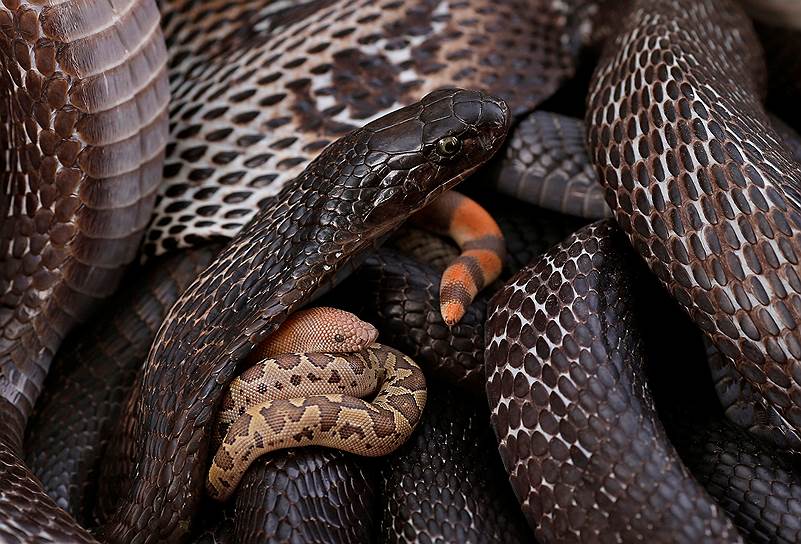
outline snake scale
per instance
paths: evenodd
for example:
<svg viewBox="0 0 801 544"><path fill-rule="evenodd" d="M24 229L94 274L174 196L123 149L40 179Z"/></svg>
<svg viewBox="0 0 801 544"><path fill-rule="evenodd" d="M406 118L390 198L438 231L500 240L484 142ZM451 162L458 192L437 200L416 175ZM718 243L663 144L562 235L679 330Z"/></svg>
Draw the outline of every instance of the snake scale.
<svg viewBox="0 0 801 544"><path fill-rule="evenodd" d="M212 462L207 485L208 495L222 501L229 498L252 461L260 456L275 450L313 445L332 447L364 456L382 456L391 452L408 439L421 417L426 401L425 379L421 370L411 359L396 350L377 344L365 346L363 355L359 354L365 367L372 368L377 374L375 396L370 402L359 398L354 393L311 392L302 396L272 395L266 400L249 405L229 426ZM326 366L336 364L336 357L327 356ZM285 374L277 374L276 379L284 378ZM228 412L224 406L222 416Z"/></svg>
<svg viewBox="0 0 801 544"><path fill-rule="evenodd" d="M607 201L624 231L652 269L712 341L762 397L765 408L775 415L788 442L798 446L801 417L797 363L801 350L798 322L801 317L801 280L797 273L797 250L801 225L801 171L774 131L759 101L765 71L751 26L742 12L729 2L676 2L662 7L655 13L635 2L625 26L598 67L591 91L587 119L592 160L606 189ZM705 62L699 62L699 43L716 44L703 50ZM743 125L743 112L748 112L748 126ZM673 44L667 51L660 42Z"/></svg>
<svg viewBox="0 0 801 544"><path fill-rule="evenodd" d="M366 179L347 169L357 145L324 146L369 121L380 124L398 113L387 114L444 82L465 84L498 76L489 63L475 61L493 47L498 21L511 22L514 2L480 12L475 23L432 2L416 12L391 1L382 10L330 1L299 4L241 2L229 21L219 14L220 3L161 2L169 48L172 101L167 177L149 237L149 254L242 230L169 313L131 398L133 458L140 472L120 494L119 510L98 534L109 541L151 541L184 537L198 498L212 407L239 360L293 310L338 280L346 262L385 234L498 148L500 136L480 143L481 155L469 166L456 164L416 186L418 170ZM798 280L793 270L798 219L797 168L759 105L764 69L748 22L729 1L626 4L622 28L615 28L594 77L587 116L591 154L615 218L654 271L745 380L788 444L798 441L793 368ZM4 334L9 346L3 365L0 454L3 470L0 537L87 542L90 538L44 496L19 460L22 431L61 338L118 284L124 266L132 259L152 204L166 131L165 57L153 2L120 2L119 10L76 12L77 1L48 6L12 1L0 10L6 101L5 134L9 175L6 282ZM519 64L514 76L499 83L515 114L533 106L569 73L577 26L564 2L544 2L543 10L524 10L541 28L531 41L504 43L505 63ZM723 539L736 540L735 530L664 444L661 451L698 506L677 534L692 535L700 526ZM386 70L373 89L349 82L342 73L377 73ZM450 25L473 25L471 54L449 48L465 38ZM387 223L357 207L380 193ZM352 193L329 195L335 177L361 180ZM529 94L532 59L546 68L538 93ZM96 43L119 52L111 65L90 52ZM566 527L559 523L538 528L545 541ZM277 140L249 131L249 124L269 127ZM616 524L614 530L649 530L636 522ZM597 285L614 294L614 273ZM389 35L363 34L381 21ZM640 391L630 398L651 409L648 396ZM552 47L543 58L531 53L543 42ZM587 531L597 531L606 523L592 516ZM310 53L332 56L310 67ZM417 38L438 33L449 38L431 42ZM567 526L583 526L572 510ZM297 116L286 120L276 113L284 109ZM717 247L727 247L726 258L715 257ZM656 422L649 429L665 444ZM178 368L169 378L159 369Z"/></svg>
<svg viewBox="0 0 801 544"><path fill-rule="evenodd" d="M204 457L209 441L205 428L222 393L222 385L231 380L237 363L291 312L332 281L345 258L364 251L379 237L486 161L503 141L509 122L508 109L502 102L474 92L452 90L433 93L420 102L372 122L329 147L309 167L224 248L215 261L198 277L172 308L156 338L140 388L137 411L154 415L140 418L133 433L139 446L135 453L139 473L153 475L135 480L116 514L104 528L104 538L125 542L137 536L145 541L176 538L189 530L185 520L199 498ZM456 136L463 142L456 156L440 156L436 143L440 138ZM204 307L205 318L196 324L194 312ZM161 420L176 423L163 433ZM350 231L334 230L334 225L350 226ZM172 370L168 375L158 370L163 364ZM234 262L250 263L248 267L231 267ZM184 384L183 388L170 387L169 382ZM337 157L337 168L331 168L332 158ZM221 308L237 309L230 315ZM181 344L167 340L182 337ZM260 244L250 243L258 235Z"/></svg>

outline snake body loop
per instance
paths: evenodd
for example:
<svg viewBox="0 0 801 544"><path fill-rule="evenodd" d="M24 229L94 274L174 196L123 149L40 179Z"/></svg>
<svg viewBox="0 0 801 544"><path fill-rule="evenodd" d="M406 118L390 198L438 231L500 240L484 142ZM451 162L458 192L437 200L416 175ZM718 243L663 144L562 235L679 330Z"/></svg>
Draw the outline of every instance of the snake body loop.
<svg viewBox="0 0 801 544"><path fill-rule="evenodd" d="M685 542L742 542L735 528L702 488L693 479L668 441L655 411L644 372L643 347L633 310L632 281L625 242L620 232L607 221L585 227L522 270L491 300L486 335L487 392L503 459L521 506L538 539L544 542L628 541Z"/></svg>
<svg viewBox="0 0 801 544"><path fill-rule="evenodd" d="M773 129L760 103L765 70L748 19L730 1L706 0L663 3L635 2L618 36L610 42L593 78L587 115L591 157L606 189L607 200L619 224L653 271L716 346L728 358L781 420L786 442L801 447L801 288L801 170Z"/></svg>
<svg viewBox="0 0 801 544"><path fill-rule="evenodd" d="M259 456L279 449L317 445L335 448L364 456L379 456L388 454L404 443L419 422L426 399L425 379L421 370L412 360L395 350L377 344L366 348L364 357L373 360L363 365L377 368L380 374L380 387L374 399L369 401L343 394L312 395L300 398L272 399L249 407L232 424L214 458L208 480L209 495L219 500L226 500L233 491L250 463Z"/></svg>
<svg viewBox="0 0 801 544"><path fill-rule="evenodd" d="M349 258L363 251L403 220L477 168L499 148L509 127L509 111L502 102L477 92L457 90L433 92L418 103L385 116L333 143L243 229L188 289L171 310L157 336L138 390L133 434L124 438L137 446L133 449L137 473L111 521L104 528L103 537L112 542L182 539L205 482L203 467L210 437L207 430L226 384L232 380L236 365L290 314L328 283ZM460 154L446 158L436 151L436 142L442 137L458 137L462 144Z"/></svg>
<svg viewBox="0 0 801 544"><path fill-rule="evenodd" d="M25 458L48 494L63 508L85 526L91 526L90 515L102 458L114 429L119 424L121 408L159 327L169 308L198 273L207 266L219 248L213 245L153 260L143 269L133 271L123 282L126 287L111 298L92 322L77 328L65 342L55 359L41 398L30 421L25 442Z"/></svg>

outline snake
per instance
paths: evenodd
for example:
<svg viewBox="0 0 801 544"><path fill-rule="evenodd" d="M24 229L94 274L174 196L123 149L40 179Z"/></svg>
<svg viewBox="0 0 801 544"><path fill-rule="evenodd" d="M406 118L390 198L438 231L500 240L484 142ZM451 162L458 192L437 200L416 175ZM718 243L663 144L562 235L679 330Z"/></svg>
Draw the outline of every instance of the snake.
<svg viewBox="0 0 801 544"><path fill-rule="evenodd" d="M133 429L134 456L139 478L130 480L130 490L124 492L117 510L102 529L102 537L111 541L179 539L189 531L189 518L201 495L203 467L210 440L206 431L211 416L239 362L293 311L332 283L348 259L366 250L404 219L433 200L489 159L501 146L509 126L510 112L502 101L477 92L450 89L434 92L419 102L371 122L331 145L244 228L184 292L164 320L148 357L144 374L137 387L135 409L140 414ZM443 155L440 139L458 137L462 143L456 155Z"/></svg>
<svg viewBox="0 0 801 544"><path fill-rule="evenodd" d="M329 307L315 307L294 314L252 352L260 361L233 380L223 400L217 423L216 453L209 473L208 488L211 497L220 500L228 499L253 459L277 449L314 445L321 445L370 456L386 455L401 445L419 422L426 400L425 380L420 369L412 360L395 350L374 344L378 332L373 326L349 312ZM374 394L375 398L370 403L360 399Z"/></svg>
<svg viewBox="0 0 801 544"><path fill-rule="evenodd" d="M515 130L501 160L497 161L492 177L493 185L499 192L547 209L590 219L606 218L610 213L586 150L585 126L581 119L546 111L538 110L522 119Z"/></svg>
<svg viewBox="0 0 801 544"><path fill-rule="evenodd" d="M55 351L72 328L87 317L117 288L128 264L134 260L154 206L168 133L168 105L167 54L159 24L159 13L153 0L134 0L112 4L94 5L88 18L84 2L71 1L48 5L27 1L6 3L0 9L0 44L2 71L4 163L2 313L3 332L0 349L0 436L0 540L86 542L92 538L46 495L20 457L23 429L39 395Z"/></svg>
<svg viewBox="0 0 801 544"><path fill-rule="evenodd" d="M252 461L263 454L279 449L312 445L328 446L364 456L382 456L392 452L406 441L419 421L426 402L425 379L421 370L413 361L396 350L381 345L369 346L365 350L365 363L380 372L379 388L373 400L368 402L352 395L337 393L319 394L293 398L275 398L249 406L230 426L215 456L209 473L207 489L211 497L220 500L228 499Z"/></svg>
<svg viewBox="0 0 801 544"><path fill-rule="evenodd" d="M438 198L436 202L420 211L411 219L414 224L421 225L440 234L448 234L461 249L460 255L453 260L442 273L440 289L440 309L444 322L449 326L455 325L462 318L478 292L499 277L506 251L505 243L500 228L490 215L472 199L454 191L450 191Z"/></svg>
<svg viewBox="0 0 801 544"><path fill-rule="evenodd" d="M609 47L596 71L591 88L587 116L590 153L614 215L638 252L715 345L759 395L763 406L779 420L784 441L797 446L801 413L795 402L799 387L794 377L800 348L798 326L801 285L796 270L801 200L801 171L768 119L760 102L764 70L753 31L745 15L732 2L676 2L651 15L643 4L633 4L625 26ZM659 37L637 50L633 46L643 35ZM719 40L721 33L731 33L731 40ZM700 52L698 43L714 44ZM643 63L630 62L636 55Z"/></svg>
<svg viewBox="0 0 801 544"><path fill-rule="evenodd" d="M95 481L99 475L99 464L122 405L166 312L197 274L207 266L219 248L213 245L154 260L142 268L130 271L122 281L126 287L103 306L95 319L79 327L68 337L57 356L30 421L25 442L25 459L47 493L65 510L86 526L91 526L92 498L95 492Z"/></svg>
<svg viewBox="0 0 801 544"><path fill-rule="evenodd" d="M375 3L369 0L317 0L298 4L245 1L233 6L222 0L164 0L161 5L171 84L171 139L158 201L143 250L150 256L217 237L229 238L253 217L259 206L282 190L329 142L438 88L454 86L483 89L505 99L514 115L524 115L553 93L573 72L580 43L580 22L568 3L537 0L535 10L527 0L450 2L431 0Z"/></svg>
<svg viewBox="0 0 801 544"><path fill-rule="evenodd" d="M459 394L444 383L430 382L426 411L420 424L410 440L385 460L380 470L381 517L378 529L379 541L390 543L434 542L515 543L531 542L533 537L515 502L512 491L506 483L505 473L494 447L494 439L487 423L486 407L475 403L472 397Z"/></svg>
<svg viewBox="0 0 801 544"><path fill-rule="evenodd" d="M703 364L707 354L700 330L650 276L643 276L638 297L643 308L659 306L659 319L642 321L648 354L648 377L660 417L671 442L694 477L721 506L748 542L795 542L798 538L798 522L793 512L798 509L801 495L801 480L797 471L797 456L760 439L728 419L713 391L714 381L708 365ZM667 326L685 341L677 343L662 333Z"/></svg>
<svg viewBox="0 0 801 544"><path fill-rule="evenodd" d="M705 21L710 18L707 12L707 16L691 21L683 21L681 25L679 25L679 28L693 28L693 24L698 24L698 21ZM22 26L16 25L18 26L9 25L5 25L4 28L10 28L13 26L13 28L17 29L18 28L22 28L23 30L23 35L25 31L26 30L24 25L25 21L30 21L32 17L28 16L28 18L22 17L18 20L24 21L23 22ZM186 35L190 37L186 39L202 39L198 37L197 38L193 38L193 36L202 36L203 34L204 33L200 33L186 32ZM173 24L181 18L176 15L169 20ZM203 20L204 20L204 24L206 22L211 22L213 18L208 18L204 19L203 17L198 17L198 19ZM207 172L202 172L199 174L194 174L193 179L198 177L202 177ZM204 38L209 40L214 37L217 37L213 35L212 36L210 32L208 35L204 36ZM194 155L191 153L185 155L187 160L191 159ZM202 214L190 214L188 213L186 214L195 217L199 216L198 215L202 216ZM753 55L750 56L746 55L742 58L753 59ZM225 161L227 157L224 155L218 160ZM291 174L286 177L287 181L293 179ZM206 48L194 48L202 51L206 51ZM756 105L754 110L752 111L759 111L759 109L758 105ZM154 111L158 108L150 108L146 111ZM700 54L700 58L706 58L705 54ZM249 140L248 139L242 140L246 143L249 142L253 139ZM234 227L231 228L234 229L241 227L241 224ZM223 50L226 45L230 45L223 42ZM9 48L5 48L6 52L7 51L11 50L10 46ZM198 196L197 200L200 201L203 200ZM12 436L16 433L13 432L9 434ZM199 143L198 145L194 147L202 147ZM193 17L197 15L197 13L193 13ZM600 85L601 88L604 88L604 85ZM237 137L240 137L242 135L237 134ZM205 309L204 307L202 311L206 311L206 307ZM531 10L532 12L536 12L536 10ZM13 413L13 411L9 411L8 413ZM187 117L191 117L191 115L187 115ZM174 192L178 192L178 190L174 190ZM13 463L17 463L16 459ZM192 50L192 47L187 48ZM189 170L189 167L187 167L186 170ZM112 290L109 287L108 291ZM19 435L19 432L17 432L16 435ZM237 70L232 70L232 72L236 71ZM20 426L15 423L14 425ZM22 39L25 39L24 35ZM193 129L189 129L191 133L191 131ZM198 151L194 152L198 154ZM625 156L623 153L621 156ZM194 200L194 196L192 200L193 202ZM11 449L14 450L13 446ZM217 213L215 212L210 212L213 213ZM189 11L191 10L187 10L185 11ZM724 80L726 79L720 78ZM187 127L183 127L181 128L185 128ZM150 140L148 141L152 141L154 140ZM181 229L177 229L175 230L179 230ZM14 419L18 419L20 418L16 418ZM13 454L12 452L12 456L13 458ZM156 237L153 238L157 238L157 235ZM166 16L165 19L167 19ZM30 35L30 33L27 34ZM751 111L750 108L749 111ZM596 95L598 94L597 92ZM156 162L158 161L153 161ZM165 206L167 205L166 203ZM237 214L232 214L235 215ZM201 221L203 220L198 220Z"/></svg>
<svg viewBox="0 0 801 544"><path fill-rule="evenodd" d="M660 542L742 542L740 535L725 514L689 472L670 443L656 413L643 366L643 344L633 306L632 266L627 264L631 252L621 232L608 221L585 226L518 273L491 299L486 328L487 394L503 460L524 513L539 542L648 539Z"/></svg>

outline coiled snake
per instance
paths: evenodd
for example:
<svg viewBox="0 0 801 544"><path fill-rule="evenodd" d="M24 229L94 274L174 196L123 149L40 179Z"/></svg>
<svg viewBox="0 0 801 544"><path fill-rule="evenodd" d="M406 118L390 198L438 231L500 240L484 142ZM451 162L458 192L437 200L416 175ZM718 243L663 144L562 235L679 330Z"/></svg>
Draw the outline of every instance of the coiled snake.
<svg viewBox="0 0 801 544"><path fill-rule="evenodd" d="M195 281L172 308L158 334L139 391L136 462L141 475L151 475L135 480L114 517L104 529L104 537L113 541L128 541L137 536L145 541L176 538L189 529L184 522L198 500L204 479L202 472L209 439L205 429L222 394L222 385L231 380L237 363L291 312L329 284L347 259L367 249L378 238L482 164L500 147L509 124L509 111L502 102L475 92L452 90L433 93L420 102L376 120L327 148L315 161L245 228ZM459 153L444 157L436 142L448 136L461 139ZM203 318L197 323L196 311L202 307Z"/></svg>
<svg viewBox="0 0 801 544"><path fill-rule="evenodd" d="M798 219L798 170L769 126L758 102L761 65L748 22L729 1L634 3L620 36L608 47L593 84L588 117L592 154L618 222L661 279L761 395L766 408L776 414L789 441L799 441L795 374L798 277L795 272ZM6 141L12 142L9 212L6 308L17 308L4 321L3 398L0 461L4 475L0 486L0 536L77 542L91 538L55 509L22 466L18 457L21 430L59 341L74 322L89 313L91 299L112 292L122 266L131 260L151 204L165 135L164 49L158 44L155 5L142 0L82 20L73 1L44 7L10 2L0 11L7 105ZM486 121L452 162L443 162L420 143L430 130L443 137L443 123L418 117L443 103L436 98L382 118L328 149L297 178L293 177L330 138L291 157L286 153L258 159L284 170L277 199L263 200L264 207L182 297L161 329L135 402L135 459L140 476L122 498L120 509L101 534L110 541L177 539L188 531L188 517L198 499L213 408L239 360L294 309L335 280L344 263L489 157L497 149L508 122L508 112L496 101L456 91L444 117L465 129L454 109L457 104ZM240 127L253 120L249 106L221 110L213 95L228 86L240 63L193 99L185 85L176 106L187 148L171 149L181 166L205 157L219 165L242 160L240 150L210 149L190 139L199 132L247 146L258 144L258 137L241 131L215 132L215 114ZM214 48L198 47L198 41L219 39L218 30L205 34L181 25L181 12L210 25L216 20L188 1L184 9L167 7L174 67L194 76L203 71L184 51L195 49L226 64L231 42L259 34L234 32ZM212 209L187 214L200 224L211 215L230 216L233 232L246 221L235 211L242 196L226 191ZM301 99L326 82L293 80L302 61L279 74ZM196 208L203 207L202 188L173 187L161 205L185 198ZM284 41L305 24L290 14L274 23ZM156 222L152 242L171 236L187 242L183 229ZM113 63L87 50L97 42L120 47ZM202 185L209 167L173 166ZM379 100L362 118L375 118L398 104ZM231 87L231 97L241 91L240 103L254 96L269 106L270 98ZM104 114L110 104L128 104L127 115ZM359 6L336 19L333 9L318 15L348 22ZM569 25L548 19L560 40ZM349 121L333 130L337 137L355 126ZM294 151L304 140L279 144ZM259 11L257 5L246 1L239 9ZM438 14L433 8L427 20L436 25ZM723 521L715 529L732 534ZM110 249L109 238L125 240ZM251 179L256 186L272 181ZM193 111L196 98L205 104ZM377 162L356 162L369 156Z"/></svg>

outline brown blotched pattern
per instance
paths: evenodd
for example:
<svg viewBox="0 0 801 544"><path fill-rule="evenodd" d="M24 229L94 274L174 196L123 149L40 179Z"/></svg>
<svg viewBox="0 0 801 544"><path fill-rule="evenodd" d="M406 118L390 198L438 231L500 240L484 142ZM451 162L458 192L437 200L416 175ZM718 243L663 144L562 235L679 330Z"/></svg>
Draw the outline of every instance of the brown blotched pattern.
<svg viewBox="0 0 801 544"><path fill-rule="evenodd" d="M421 370L412 360L394 349L376 344L366 348L366 354L381 374L381 384L376 396L371 402L341 394L312 395L308 397L270 400L250 407L233 422L215 456L209 473L207 488L210 496L219 500L226 500L234 490L248 467L256 458L275 450L313 445L326 446L370 457L385 455L400 447L408 438L421 418L426 399L425 379Z"/></svg>
<svg viewBox="0 0 801 544"><path fill-rule="evenodd" d="M759 101L765 71L749 21L734 3L724 0L681 0L672 2L636 1L618 36L610 43L593 79L587 116L591 154L618 222L651 269L723 354L733 360L738 370L783 420L789 443L801 448L801 224L801 170L772 127Z"/></svg>
<svg viewBox="0 0 801 544"><path fill-rule="evenodd" d="M165 0L162 4L165 34L170 51L171 111L171 137L159 202L148 236L146 251L156 253L193 244L207 237L231 237L290 180L297 176L326 145L358 126L408 104L434 89L456 86L484 90L504 98L516 114L531 110L572 74L578 46L578 23L567 1L557 0L475 0L452 2L441 0L385 1L320 0L293 7L291 2L242 2L235 6L218 0Z"/></svg>
<svg viewBox="0 0 801 544"><path fill-rule="evenodd" d="M653 542L741 542L732 524L681 463L658 420L644 375L642 343L632 309L632 283L626 261L629 251L622 234L608 221L585 227L516 275L491 301L486 336L487 393L503 460L526 517L540 542L607 542L643 540Z"/></svg>
<svg viewBox="0 0 801 544"><path fill-rule="evenodd" d="M334 393L361 398L375 393L385 373L374 353L368 352L347 353L336 356L325 353L303 353L278 355L251 367L233 380L223 400L215 431L214 448L219 447L230 425L250 407L271 400L280 400L300 398L316 395Z"/></svg>

